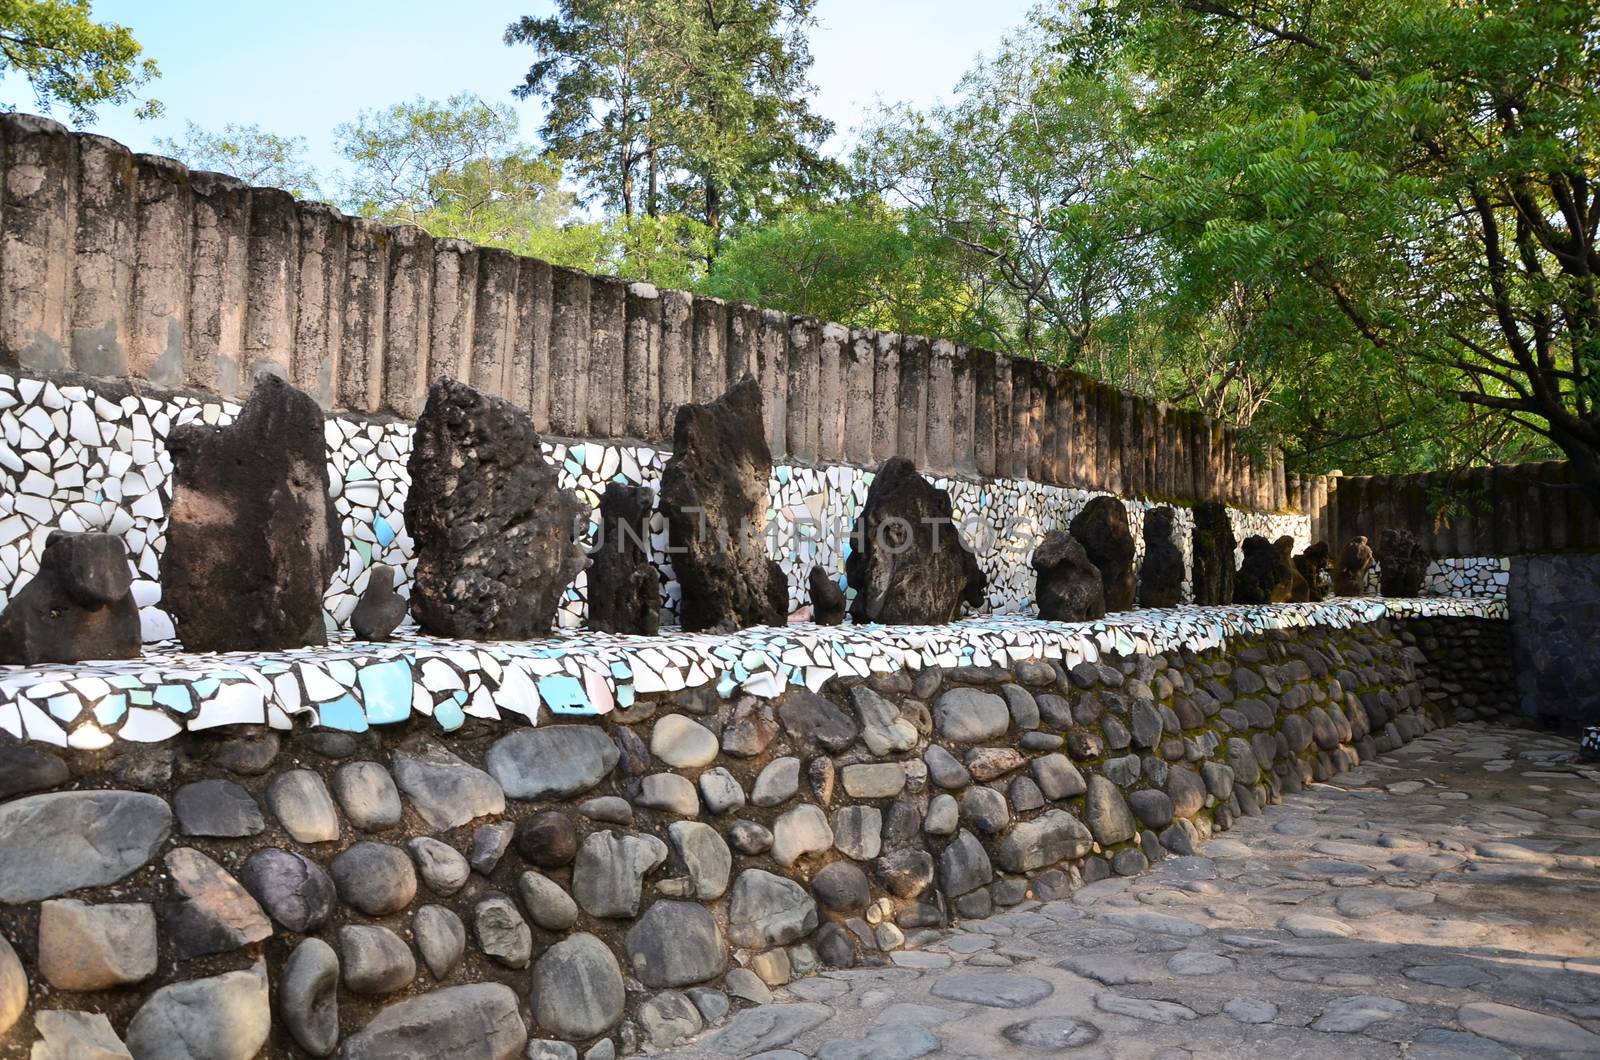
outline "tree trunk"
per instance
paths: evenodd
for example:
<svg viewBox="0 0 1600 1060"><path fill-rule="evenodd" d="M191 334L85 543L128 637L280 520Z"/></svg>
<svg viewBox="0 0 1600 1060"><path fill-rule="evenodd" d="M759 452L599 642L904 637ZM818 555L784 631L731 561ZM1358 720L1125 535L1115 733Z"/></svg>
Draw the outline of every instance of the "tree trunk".
<svg viewBox="0 0 1600 1060"><path fill-rule="evenodd" d="M648 179L646 209L647 214L652 218L658 217L658 183L657 148L652 144L647 151L647 165Z"/></svg>
<svg viewBox="0 0 1600 1060"><path fill-rule="evenodd" d="M707 269L711 269L720 246L720 229L721 225L720 208L720 192L713 179L708 176L705 181L706 222L711 234L711 238L707 258Z"/></svg>

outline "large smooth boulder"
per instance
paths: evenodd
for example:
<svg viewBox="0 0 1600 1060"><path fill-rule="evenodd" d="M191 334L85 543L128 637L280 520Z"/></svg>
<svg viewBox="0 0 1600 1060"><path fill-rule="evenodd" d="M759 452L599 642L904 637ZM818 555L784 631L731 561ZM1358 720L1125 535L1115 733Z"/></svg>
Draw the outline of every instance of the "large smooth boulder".
<svg viewBox="0 0 1600 1060"><path fill-rule="evenodd" d="M1176 538L1177 513L1171 506L1159 506L1145 511L1143 519L1144 557L1139 571L1138 604L1144 608L1169 608L1182 603L1182 587L1185 575L1183 554Z"/></svg>
<svg viewBox="0 0 1600 1060"><path fill-rule="evenodd" d="M1243 559L1236 576L1234 602L1240 604L1260 604L1290 602L1293 589L1293 570L1281 549L1261 535L1249 535L1242 544Z"/></svg>
<svg viewBox="0 0 1600 1060"><path fill-rule="evenodd" d="M167 803L155 795L125 791L96 790L33 795L0 804L0 902L17 904L50 898L86 887L96 887L114 883L148 863L169 836L173 817Z"/></svg>
<svg viewBox="0 0 1600 1060"><path fill-rule="evenodd" d="M8 1032L26 1010L29 986L26 972L15 950L4 935L0 933L0 1040L4 1039Z"/></svg>
<svg viewBox="0 0 1600 1060"><path fill-rule="evenodd" d="M1090 560L1101 573L1107 612L1130 611L1135 606L1136 582L1134 567L1135 545L1128 522L1126 505L1116 497L1103 495L1092 498L1071 522L1068 530L1083 546Z"/></svg>
<svg viewBox="0 0 1600 1060"><path fill-rule="evenodd" d="M938 625L958 619L962 603L975 608L984 604L987 579L971 550L961 541L948 492L933 485L907 460L896 456L878 468L852 532L852 550L846 559L846 579L855 593L850 612L856 622Z"/></svg>
<svg viewBox="0 0 1600 1060"><path fill-rule="evenodd" d="M534 1016L538 1024L561 1038L579 1040L604 1034L619 1022L624 1013L625 987L622 973L611 950L598 937L580 932L569 936L547 949L535 964L532 976Z"/></svg>
<svg viewBox="0 0 1600 1060"><path fill-rule="evenodd" d="M1330 550L1326 542L1319 541L1314 543L1294 558L1294 565L1297 572L1307 585L1308 600L1319 601L1326 599L1331 591Z"/></svg>
<svg viewBox="0 0 1600 1060"><path fill-rule="evenodd" d="M566 797L592 788L612 772L620 758L620 751L600 725L578 723L518 730L501 738L491 746L485 758L486 768L508 797L525 800Z"/></svg>
<svg viewBox="0 0 1600 1060"><path fill-rule="evenodd" d="M195 652L276 650L326 643L323 596L335 572L344 564L344 541L329 487L323 413L314 399L271 374L260 376L237 418L229 426L185 425L171 431L165 444L174 464L165 548L161 562L162 604L171 614L184 648Z"/></svg>
<svg viewBox="0 0 1600 1060"><path fill-rule="evenodd" d="M11 597L0 616L0 664L24 664L138 657L141 649L141 632L138 608L131 594L131 577L126 548L121 538L109 533L70 533L54 530L47 538L36 575Z"/></svg>
<svg viewBox="0 0 1600 1060"><path fill-rule="evenodd" d="M626 950L635 975L647 986L654 988L687 986L712 979L722 974L726 964L726 948L721 931L709 910L699 902L662 901L652 905L626 934Z"/></svg>
<svg viewBox="0 0 1600 1060"><path fill-rule="evenodd" d="M452 1060L510 1060L523 1051L529 1033L520 1015L517 994L501 983L480 983L444 988L397 1002L382 1009L364 1028L346 1040L341 1055L344 1060L408 1060L415 1057L448 1057Z"/></svg>
<svg viewBox="0 0 1600 1060"><path fill-rule="evenodd" d="M598 508L599 534L589 555L590 563L587 579L588 627L609 633L654 635L658 632L661 607L660 573L651 561L649 550L651 513L656 499L649 487L607 483Z"/></svg>
<svg viewBox="0 0 1600 1060"><path fill-rule="evenodd" d="M259 959L251 969L170 984L154 992L137 1011L127 1029L126 1041L131 1054L139 1060L252 1060L266 1044L272 1023L266 962Z"/></svg>
<svg viewBox="0 0 1600 1060"><path fill-rule="evenodd" d="M780 566L766 555L767 486L773 464L765 435L760 387L749 375L713 403L679 405L674 424L673 453L663 469L659 506L667 525L673 569L682 590L679 614L684 629L728 631L755 625L782 625L786 619L788 599L787 582Z"/></svg>
<svg viewBox="0 0 1600 1060"><path fill-rule="evenodd" d="M405 523L414 543L416 565L411 595L411 613L422 628L433 634L471 639L528 639L549 634L563 595L587 561L577 537L588 513L576 493L560 486L557 469L544 457L538 436L528 415L507 401L485 395L458 380L442 379L432 386L416 428L408 468L411 480L405 507Z"/></svg>
<svg viewBox="0 0 1600 1060"><path fill-rule="evenodd" d="M1348 541L1341 553L1333 578L1334 595L1342 597L1363 595L1366 590L1366 577L1374 558L1372 550L1365 536L1357 536Z"/></svg>
<svg viewBox="0 0 1600 1060"><path fill-rule="evenodd" d="M1236 537L1226 507L1218 501L1206 501L1196 505L1193 511L1191 562L1192 566L1191 583L1194 602L1201 605L1231 604L1234 599Z"/></svg>
<svg viewBox="0 0 1600 1060"><path fill-rule="evenodd" d="M1089 559L1081 543L1066 531L1051 530L1036 548L1031 563L1036 573L1035 595L1040 617L1047 620L1073 622L1102 618L1106 612L1103 580L1099 570Z"/></svg>
<svg viewBox="0 0 1600 1060"><path fill-rule="evenodd" d="M728 940L737 946L756 950L795 942L809 934L818 924L818 913L815 901L800 883L761 869L750 868L743 871L734 885L728 913Z"/></svg>
<svg viewBox="0 0 1600 1060"><path fill-rule="evenodd" d="M1420 593L1430 559L1428 554L1414 534L1406 530L1386 527L1380 534L1376 556L1379 566L1380 590L1383 596L1393 598L1416 598Z"/></svg>

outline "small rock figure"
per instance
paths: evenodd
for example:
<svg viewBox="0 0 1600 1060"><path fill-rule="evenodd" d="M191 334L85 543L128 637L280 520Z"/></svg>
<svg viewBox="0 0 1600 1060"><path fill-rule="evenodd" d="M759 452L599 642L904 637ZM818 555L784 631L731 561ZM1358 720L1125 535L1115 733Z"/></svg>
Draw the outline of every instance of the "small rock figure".
<svg viewBox="0 0 1600 1060"><path fill-rule="evenodd" d="M784 625L788 608L787 582L780 566L766 555L767 484L773 467L766 439L760 386L749 376L712 403L679 405L674 416L673 452L662 472L659 507L666 521L674 571L681 586L680 616L684 630L729 632L754 625Z"/></svg>
<svg viewBox="0 0 1600 1060"><path fill-rule="evenodd" d="M852 533L853 549L846 561L846 578L856 594L850 610L855 623L942 624L959 618L962 602L976 608L984 603L987 580L971 550L961 541L948 492L927 481L907 459L896 457L885 461L878 469Z"/></svg>
<svg viewBox="0 0 1600 1060"><path fill-rule="evenodd" d="M1138 605L1143 608L1171 608L1181 603L1184 565L1182 552L1175 538L1176 512L1171 506L1161 506L1145 510L1143 526L1145 553L1139 572Z"/></svg>
<svg viewBox="0 0 1600 1060"><path fill-rule="evenodd" d="M58 530L49 533L36 575L14 595L0 616L0 664L28 664L139 657L141 647L141 628L138 608L131 595L131 578L125 545L119 536L106 533L70 533Z"/></svg>
<svg viewBox="0 0 1600 1060"><path fill-rule="evenodd" d="M1320 601L1326 599L1330 594L1331 588L1329 558L1330 550L1326 542L1318 541L1311 545L1294 559L1294 564L1301 577L1307 582L1310 601Z"/></svg>
<svg viewBox="0 0 1600 1060"><path fill-rule="evenodd" d="M1242 544L1243 559L1235 579L1235 604L1260 604L1288 602L1292 594L1292 570L1279 547L1260 535L1249 535Z"/></svg>
<svg viewBox="0 0 1600 1060"><path fill-rule="evenodd" d="M351 615L351 627L357 638L364 641L388 641L406 615L408 602L395 591L395 569L387 564L376 564L370 569L367 586Z"/></svg>
<svg viewBox="0 0 1600 1060"><path fill-rule="evenodd" d="M1089 559L1102 573L1106 611L1113 612L1132 610L1135 604L1137 586L1134 569L1135 547L1128 523L1126 506L1116 497L1102 495L1091 499L1085 507L1070 523L1069 532L1082 544Z"/></svg>
<svg viewBox="0 0 1600 1060"><path fill-rule="evenodd" d="M835 579L821 565L815 565L810 572L808 579L813 621L820 625L839 625L843 620L846 608L845 595Z"/></svg>
<svg viewBox="0 0 1600 1060"><path fill-rule="evenodd" d="M1420 593L1430 560L1426 551L1411 532L1395 528L1385 528L1380 535L1376 558L1379 564L1380 589L1383 596L1394 598L1416 598Z"/></svg>
<svg viewBox="0 0 1600 1060"><path fill-rule="evenodd" d="M1295 539L1290 535L1282 535L1275 543L1283 567L1287 568L1291 581L1290 602L1306 602L1311 600L1309 583L1300 572L1294 562L1294 553Z"/></svg>
<svg viewBox="0 0 1600 1060"><path fill-rule="evenodd" d="M1193 596L1196 604L1215 605L1233 603L1234 597L1236 539L1226 507L1219 502L1207 501L1196 505L1193 512L1194 524L1192 534Z"/></svg>
<svg viewBox="0 0 1600 1060"><path fill-rule="evenodd" d="M526 639L548 635L565 591L588 561L576 533L588 513L575 492L560 485L558 471L543 454L540 438L527 414L509 402L483 394L459 380L442 379L433 384L417 424L408 469L412 480L405 507L405 523L415 544L416 568L411 595L411 613L423 630L436 635L474 639Z"/></svg>
<svg viewBox="0 0 1600 1060"><path fill-rule="evenodd" d="M344 544L338 516L330 497L323 413L315 400L276 376L263 373L231 426L188 424L172 430L166 444L174 465L166 547L161 560L162 601L173 617L178 638L189 651L265 651L326 644L323 597L335 571L344 563Z"/></svg>
<svg viewBox="0 0 1600 1060"><path fill-rule="evenodd" d="M1366 575L1373 562L1373 553L1365 536L1357 536L1348 542L1342 552L1333 579L1334 595L1342 597L1359 596L1365 592Z"/></svg>
<svg viewBox="0 0 1600 1060"><path fill-rule="evenodd" d="M1106 612L1103 579L1099 569L1090 560L1082 544L1069 533L1059 530L1049 531L1035 550L1031 564L1036 572L1035 597L1041 618L1053 621L1077 622L1102 618Z"/></svg>
<svg viewBox="0 0 1600 1060"><path fill-rule="evenodd" d="M589 555L588 590L588 628L618 634L655 635L659 629L661 602L659 572L651 561L648 549L650 519L655 500L652 489L612 482L606 485L598 510L599 536Z"/></svg>

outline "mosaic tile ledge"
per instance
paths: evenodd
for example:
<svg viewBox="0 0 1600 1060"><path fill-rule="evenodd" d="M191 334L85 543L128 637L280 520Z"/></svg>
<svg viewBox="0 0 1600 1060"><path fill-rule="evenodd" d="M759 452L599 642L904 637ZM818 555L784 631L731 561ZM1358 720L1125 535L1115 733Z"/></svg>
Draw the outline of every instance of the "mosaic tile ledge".
<svg viewBox="0 0 1600 1060"><path fill-rule="evenodd" d="M1306 625L1345 628L1389 616L1506 618L1504 599L1425 598L1412 600L1348 598L1315 603L1141 610L1087 623L1057 623L1016 615L985 616L936 627L796 625L754 628L727 635L672 633L650 638L567 632L539 641L480 643L429 638L407 630L394 643L336 641L328 646L275 653L186 654L170 643L154 645L142 659L37 667L0 667L0 729L18 739L90 750L121 740L146 743L223 725L254 724L289 730L294 724L357 732L427 714L443 732L458 729L468 717L500 720L511 714L533 724L541 704L556 714L601 715L629 706L640 696L712 686L725 698L740 692L769 699L796 685L818 690L831 678L934 666L1005 664L1031 658L1063 659L1069 666L1114 651L1122 654L1219 647L1231 636Z"/></svg>

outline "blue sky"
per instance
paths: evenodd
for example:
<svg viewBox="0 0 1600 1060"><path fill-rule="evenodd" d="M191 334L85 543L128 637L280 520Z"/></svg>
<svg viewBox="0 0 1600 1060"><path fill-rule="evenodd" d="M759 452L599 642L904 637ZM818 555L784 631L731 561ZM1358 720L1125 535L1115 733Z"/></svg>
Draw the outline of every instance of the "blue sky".
<svg viewBox="0 0 1600 1060"><path fill-rule="evenodd" d="M499 40L507 23L523 14L547 12L550 3L483 0L389 0L383 3L282 0L265 4L185 0L95 0L95 17L128 25L161 68L163 76L148 91L167 106L163 118L141 122L129 108L103 108L90 128L139 150L153 150L156 137L180 135L186 119L213 130L230 121L306 138L311 159L325 172L337 165L331 129L358 112L420 95L437 98L465 90L517 107L525 138L533 141L539 118L537 104L513 102L508 92L530 64L532 51L505 47ZM818 0L819 27L812 35L816 108L846 132L879 99L924 105L951 96L955 83L981 52L992 52L1006 32L1022 23L1035 0L992 0L977 6L966 0ZM20 110L35 110L28 86L12 76L0 84L0 99Z"/></svg>

